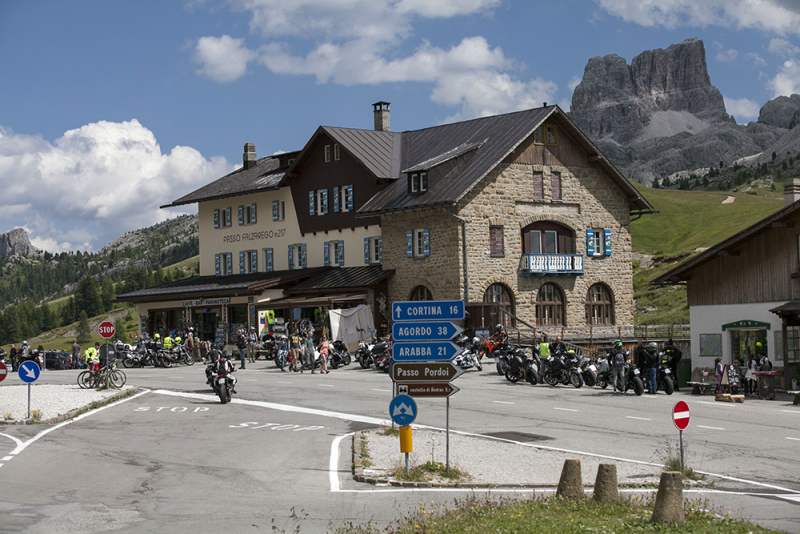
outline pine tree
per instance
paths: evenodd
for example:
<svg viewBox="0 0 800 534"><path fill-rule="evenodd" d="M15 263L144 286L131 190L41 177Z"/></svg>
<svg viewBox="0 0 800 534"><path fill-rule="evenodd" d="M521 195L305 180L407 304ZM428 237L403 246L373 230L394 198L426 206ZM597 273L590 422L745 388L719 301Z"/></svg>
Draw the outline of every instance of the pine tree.
<svg viewBox="0 0 800 534"><path fill-rule="evenodd" d="M85 311L88 315L93 316L101 314L104 310L103 302L98 291L97 282L92 276L85 276L79 283L74 294L76 310Z"/></svg>
<svg viewBox="0 0 800 534"><path fill-rule="evenodd" d="M88 318L87 314L85 310L80 312L78 323L77 332L77 339L78 343L87 343L90 339L90 330Z"/></svg>
<svg viewBox="0 0 800 534"><path fill-rule="evenodd" d="M113 283L110 277L106 276L103 280L101 288L101 299L103 304L103 308L106 312L111 310L114 298L115 298L114 289Z"/></svg>

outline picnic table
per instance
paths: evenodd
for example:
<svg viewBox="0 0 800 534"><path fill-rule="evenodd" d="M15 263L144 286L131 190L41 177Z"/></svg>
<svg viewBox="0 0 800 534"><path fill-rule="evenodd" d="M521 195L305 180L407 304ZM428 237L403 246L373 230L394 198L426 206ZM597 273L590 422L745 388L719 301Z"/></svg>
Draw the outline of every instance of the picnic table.
<svg viewBox="0 0 800 534"><path fill-rule="evenodd" d="M688 382L687 384L692 387L692 395L705 395L709 393L713 393L713 390L716 388L717 384L709 382Z"/></svg>

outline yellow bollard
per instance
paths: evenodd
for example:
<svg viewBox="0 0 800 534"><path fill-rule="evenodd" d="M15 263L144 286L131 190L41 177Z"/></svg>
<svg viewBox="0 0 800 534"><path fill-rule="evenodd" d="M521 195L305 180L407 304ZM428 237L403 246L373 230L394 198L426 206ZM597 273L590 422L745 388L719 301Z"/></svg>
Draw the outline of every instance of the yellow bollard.
<svg viewBox="0 0 800 534"><path fill-rule="evenodd" d="M413 452L412 435L412 431L410 426L400 426L399 429L400 443L401 453L409 453Z"/></svg>

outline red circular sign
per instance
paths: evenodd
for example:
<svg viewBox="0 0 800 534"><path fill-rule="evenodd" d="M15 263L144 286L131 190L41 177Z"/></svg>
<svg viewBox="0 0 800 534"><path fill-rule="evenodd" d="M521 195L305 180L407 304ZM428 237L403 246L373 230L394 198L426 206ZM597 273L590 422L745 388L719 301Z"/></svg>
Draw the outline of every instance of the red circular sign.
<svg viewBox="0 0 800 534"><path fill-rule="evenodd" d="M0 382L2 382L6 377L8 373L7 367L6 366L4 362L0 361Z"/></svg>
<svg viewBox="0 0 800 534"><path fill-rule="evenodd" d="M115 324L109 321L105 321L100 324L99 329L99 333L102 337L107 339L112 338L115 334Z"/></svg>
<svg viewBox="0 0 800 534"><path fill-rule="evenodd" d="M673 410L673 421L675 425L678 429L683 430L687 428L690 420L690 412L687 403L683 401L679 401L674 405Z"/></svg>

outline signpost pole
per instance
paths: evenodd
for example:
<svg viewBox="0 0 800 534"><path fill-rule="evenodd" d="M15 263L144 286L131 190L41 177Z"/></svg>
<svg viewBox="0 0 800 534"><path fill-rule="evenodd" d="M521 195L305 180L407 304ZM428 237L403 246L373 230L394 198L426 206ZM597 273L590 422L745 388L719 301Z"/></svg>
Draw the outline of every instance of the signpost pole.
<svg viewBox="0 0 800 534"><path fill-rule="evenodd" d="M27 415L26 419L30 419L30 414L31 410L30 405L31 407L31 384L30 382L27 384L28 388L28 406Z"/></svg>
<svg viewBox="0 0 800 534"><path fill-rule="evenodd" d="M450 474L449 461L449 408L450 406L449 395L446 399L446 471L448 475Z"/></svg>
<svg viewBox="0 0 800 534"><path fill-rule="evenodd" d="M109 371L110 365L108 347L108 338L106 338L106 356L107 360L106 369L106 390L110 389L109 386L110 375Z"/></svg>
<svg viewBox="0 0 800 534"><path fill-rule="evenodd" d="M685 472L684 455L683 430L679 430L680 442L681 465L681 470L682 476Z"/></svg>

